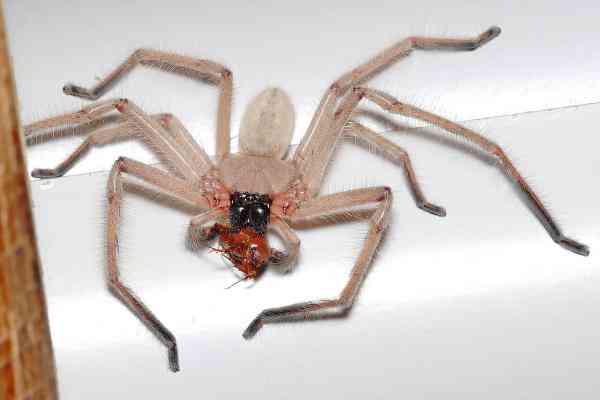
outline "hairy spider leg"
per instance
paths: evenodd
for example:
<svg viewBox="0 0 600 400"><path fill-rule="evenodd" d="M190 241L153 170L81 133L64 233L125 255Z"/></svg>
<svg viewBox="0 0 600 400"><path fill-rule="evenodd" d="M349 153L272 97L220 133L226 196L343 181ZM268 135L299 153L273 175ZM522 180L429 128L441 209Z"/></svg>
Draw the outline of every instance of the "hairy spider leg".
<svg viewBox="0 0 600 400"><path fill-rule="evenodd" d="M214 84L220 87L220 93L218 103L216 149L217 162L230 153L230 131L231 109L233 94L233 81L232 72L221 64L208 60L200 59L148 49L137 49L125 61L94 86L89 89L72 84L65 85L63 90L66 94L92 100L98 99L138 65L148 66L172 73L176 73L184 76Z"/></svg>
<svg viewBox="0 0 600 400"><path fill-rule="evenodd" d="M209 207L206 202L188 182L173 176L161 170L127 158L121 158L115 162L109 176L107 193L108 203L107 242L107 256L108 284L113 293L150 329L167 348L170 369L175 372L179 370L179 364L176 340L173 334L167 329L130 288L123 284L120 278L118 264L118 229L121 217L121 205L123 201L123 174L131 175L156 188L173 196L204 208Z"/></svg>
<svg viewBox="0 0 600 400"><path fill-rule="evenodd" d="M281 307L265 309L253 320L243 334L244 338L249 339L253 337L264 324L300 319L323 318L339 317L345 315L351 308L362 283L366 276L373 257L388 224L388 216L392 201L391 189L387 187L377 187L343 192L316 198L307 201L289 218L292 225L309 223L322 224L336 215L352 213L358 206L364 206L368 212L369 230L361 251L354 265L348 282L338 297L334 299L303 302ZM364 213L355 216L365 218Z"/></svg>
<svg viewBox="0 0 600 400"><path fill-rule="evenodd" d="M110 121L94 111L97 104L93 104L77 112L70 113L40 121L24 127L25 136L30 144L40 139L44 140L47 136L61 136L69 132L73 132L81 128L92 127L91 131L81 144L63 161L53 168L34 169L31 175L37 178L52 178L62 176L67 172L86 154L94 147L102 146L119 141L129 139L144 140L143 136L139 135L134 123L126 120L122 117L112 126L101 128ZM183 152L192 160L195 170L201 175L215 167L204 150L196 143L191 135L178 119L171 114L156 114L149 116L161 124L174 142L179 145L179 150ZM160 158L160 149L151 147Z"/></svg>
<svg viewBox="0 0 600 400"><path fill-rule="evenodd" d="M517 185L551 237L557 244L574 253L585 256L589 256L589 250L587 246L565 236L540 199L518 171L504 152L501 147L477 133L461 125L398 100L387 94L364 87L356 87L340 106L336 113L337 117L335 129L343 129L353 111L363 98L369 100L388 112L413 118L433 124L452 134L466 139L493 157L506 175Z"/></svg>
<svg viewBox="0 0 600 400"><path fill-rule="evenodd" d="M342 132L335 128L335 114L338 102L347 92L351 88L370 79L383 70L412 53L413 49L430 50L446 50L463 51L474 50L489 42L500 34L500 28L494 26L475 37L463 39L445 38L409 37L384 50L368 61L343 75L331 85L325 93L313 117L305 135L294 153L293 159L297 164L301 175L311 197L317 196L336 144Z"/></svg>
<svg viewBox="0 0 600 400"><path fill-rule="evenodd" d="M346 125L343 134L357 140L357 142L362 142L381 152L384 157L388 158L402 167L414 199L419 208L432 214L443 217L447 214L444 208L428 202L425 197L416 177L409 155L404 149L388 140L357 122L353 121L349 121Z"/></svg>
<svg viewBox="0 0 600 400"><path fill-rule="evenodd" d="M204 151L198 146L193 146L189 143L194 141L184 127L168 115L164 115L160 118L154 118L146 114L131 101L124 99L112 99L89 105L77 112L62 115L31 124L25 127L25 136L33 140L37 135L43 135L50 129L67 126L74 124L93 124L115 110L119 111L123 115L125 126L121 126L130 134L139 137L152 148L159 158L179 176L188 179L198 180L206 173L206 169L212 167L210 160ZM102 142L115 140L126 135L119 127L115 127L118 131L112 130L98 131L90 135L88 144L84 143L64 162L58 168L37 170L34 176L44 178L54 177L57 173L64 172L64 168L69 166L85 152L90 142Z"/></svg>

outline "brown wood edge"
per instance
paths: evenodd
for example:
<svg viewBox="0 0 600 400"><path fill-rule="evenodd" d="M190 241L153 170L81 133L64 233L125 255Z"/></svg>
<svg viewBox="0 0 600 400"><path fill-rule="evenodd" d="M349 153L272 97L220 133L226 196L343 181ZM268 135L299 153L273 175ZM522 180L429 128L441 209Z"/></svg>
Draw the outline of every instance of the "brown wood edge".
<svg viewBox="0 0 600 400"><path fill-rule="evenodd" d="M0 400L57 399L55 370L43 288L39 266L39 261L30 203L29 181L23 153L23 139L20 127L15 86L11 66L4 20L2 0L0 0Z"/></svg>

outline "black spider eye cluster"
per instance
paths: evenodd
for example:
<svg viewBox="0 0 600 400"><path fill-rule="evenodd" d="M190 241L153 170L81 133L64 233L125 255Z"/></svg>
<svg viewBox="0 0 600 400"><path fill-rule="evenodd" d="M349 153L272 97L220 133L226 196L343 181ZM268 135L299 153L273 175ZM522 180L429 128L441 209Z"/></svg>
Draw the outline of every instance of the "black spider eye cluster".
<svg viewBox="0 0 600 400"><path fill-rule="evenodd" d="M236 231L249 227L256 231L259 234L265 234L268 223L270 214L271 198L267 195L257 193L245 192L233 192L230 197L230 209L229 216L231 228Z"/></svg>

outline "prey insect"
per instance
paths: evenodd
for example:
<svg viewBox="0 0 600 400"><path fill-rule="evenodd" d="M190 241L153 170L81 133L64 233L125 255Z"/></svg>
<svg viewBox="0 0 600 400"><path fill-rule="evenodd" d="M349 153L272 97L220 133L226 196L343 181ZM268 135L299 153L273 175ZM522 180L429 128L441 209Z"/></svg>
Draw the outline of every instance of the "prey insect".
<svg viewBox="0 0 600 400"><path fill-rule="evenodd" d="M349 136L378 150L403 169L417 206L424 211L442 217L446 214L445 209L427 201L417 180L408 154L400 147L352 119L354 111L362 101L371 102L387 112L424 121L469 141L496 160L497 164L523 194L554 241L568 250L581 255L590 254L586 246L564 235L540 200L498 145L467 128L363 85L373 76L415 50L475 50L501 34L499 27L492 27L475 37L462 39L444 38L410 37L384 50L368 61L344 74L326 89L305 135L293 153L287 155L294 129L294 111L291 101L283 90L274 88L264 90L249 104L243 117L239 137L239 153L230 153L230 116L232 100L232 73L226 67L211 61L145 49L137 50L123 63L91 89L69 84L64 87L64 93L95 101L138 65L162 69L219 86L215 159L211 159L174 115L148 115L128 99L115 99L96 102L79 111L39 121L25 127L27 138L34 139L65 126L90 127L90 133L76 150L54 169L35 169L31 174L39 179L61 176L88 151L94 147L129 138L144 141L158 154L166 170L121 157L114 163L108 179L107 256L108 284L111 290L167 346L170 370L179 370L176 338L120 278L117 255L120 215L127 179L132 177L162 193L200 208L202 212L190 220L189 235L197 244L208 245L209 241L218 239L220 247L214 249L225 256L243 275L242 280L256 279L271 262L293 267L299 253L300 241L292 228L317 225L337 215L345 215L359 207L365 210L356 216L367 220L369 229L346 285L337 297L327 300L310 301L262 310L243 332L243 338L250 339L266 324L297 319L324 318L345 315L352 306L387 226L393 195L388 187L372 187L319 196L320 188L335 147L342 136ZM269 231L279 236L286 250L271 249L265 236ZM107 116L116 112L118 118L109 125L103 125Z"/></svg>

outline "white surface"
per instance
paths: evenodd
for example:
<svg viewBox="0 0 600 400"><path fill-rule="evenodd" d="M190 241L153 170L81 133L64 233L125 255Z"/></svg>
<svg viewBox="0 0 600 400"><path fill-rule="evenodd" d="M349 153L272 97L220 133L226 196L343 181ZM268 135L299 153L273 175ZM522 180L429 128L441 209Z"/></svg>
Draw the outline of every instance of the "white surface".
<svg viewBox="0 0 600 400"><path fill-rule="evenodd" d="M301 232L302 257L297 270L286 277L270 271L255 287L223 290L235 278L215 254L186 252L183 238L188 216L132 196L127 197L122 234L122 262L125 279L179 338L182 373L169 373L163 346L104 288L104 171L33 183L33 194L62 399L147 398L358 398L537 398L598 399L600 281L597 257L600 241L599 138L594 129L600 106L595 105L471 122L467 125L482 131L504 147L568 233L591 247L588 259L570 253L554 244L498 170L457 146L422 134L386 135L409 150L428 199L447 208L448 216L442 220L415 208L400 171L367 151L347 145L339 152L327 181L326 192L379 184L391 185L396 193L392 226L352 314L344 320L266 326L250 343L243 340L240 333L261 308L334 295L343 285L366 229L361 223ZM187 9L163 2L143 7L107 1L75 10L56 3L46 11L33 1L16 1L6 4L24 120L79 108L80 100L64 98L58 90L66 80L86 84L118 63L134 48L143 45L203 55L230 65L237 81L234 129L248 99L270 83L288 89L297 107L297 135L301 135L322 92L331 80L384 46L410 33L470 34L496 23L504 29L503 36L479 51L466 54L420 54L384 74L375 86L457 120L533 111L598 101L597 22L600 10L593 2L481 5L454 2L452 7L421 1L417 9L404 4L330 2L326 9L256 2L252 9L220 3L203 8L190 1ZM146 71L138 73L111 94L133 98L149 111L174 111L211 150L215 91ZM73 174L108 169L118 154L152 161L134 146L126 145L89 155ZM65 155L62 142L33 149L30 166L47 167ZM104 17L90 17L95 10Z"/></svg>
<svg viewBox="0 0 600 400"><path fill-rule="evenodd" d="M466 53L418 52L381 76L372 84L404 100L412 102L459 121L595 102L600 101L600 57L594 57L600 38L600 9L596 1L541 1L487 2L422 0L416 8L411 2L370 2L351 0L328 1L326 6L318 2L211 2L204 6L196 0L104 1L79 3L68 1L45 3L33 0L7 0L6 9L23 119L27 122L80 108L85 102L62 95L61 88L67 81L89 86L120 63L137 47L150 47L207 58L226 64L234 72L235 96L233 134L237 133L243 109L250 99L267 86L279 86L289 92L297 112L296 142L301 137L323 92L334 79L380 50L409 35L473 36L494 24L503 28L501 36L479 51ZM188 128L212 154L214 147L214 127L217 92L211 87L141 67L107 96L131 98L149 112L172 112L180 117ZM132 144L124 144L113 150L102 150L72 170L73 174L110 169L115 154L123 153L142 161L153 160L144 150ZM64 157L64 146L51 145L32 148L30 166L53 165Z"/></svg>

